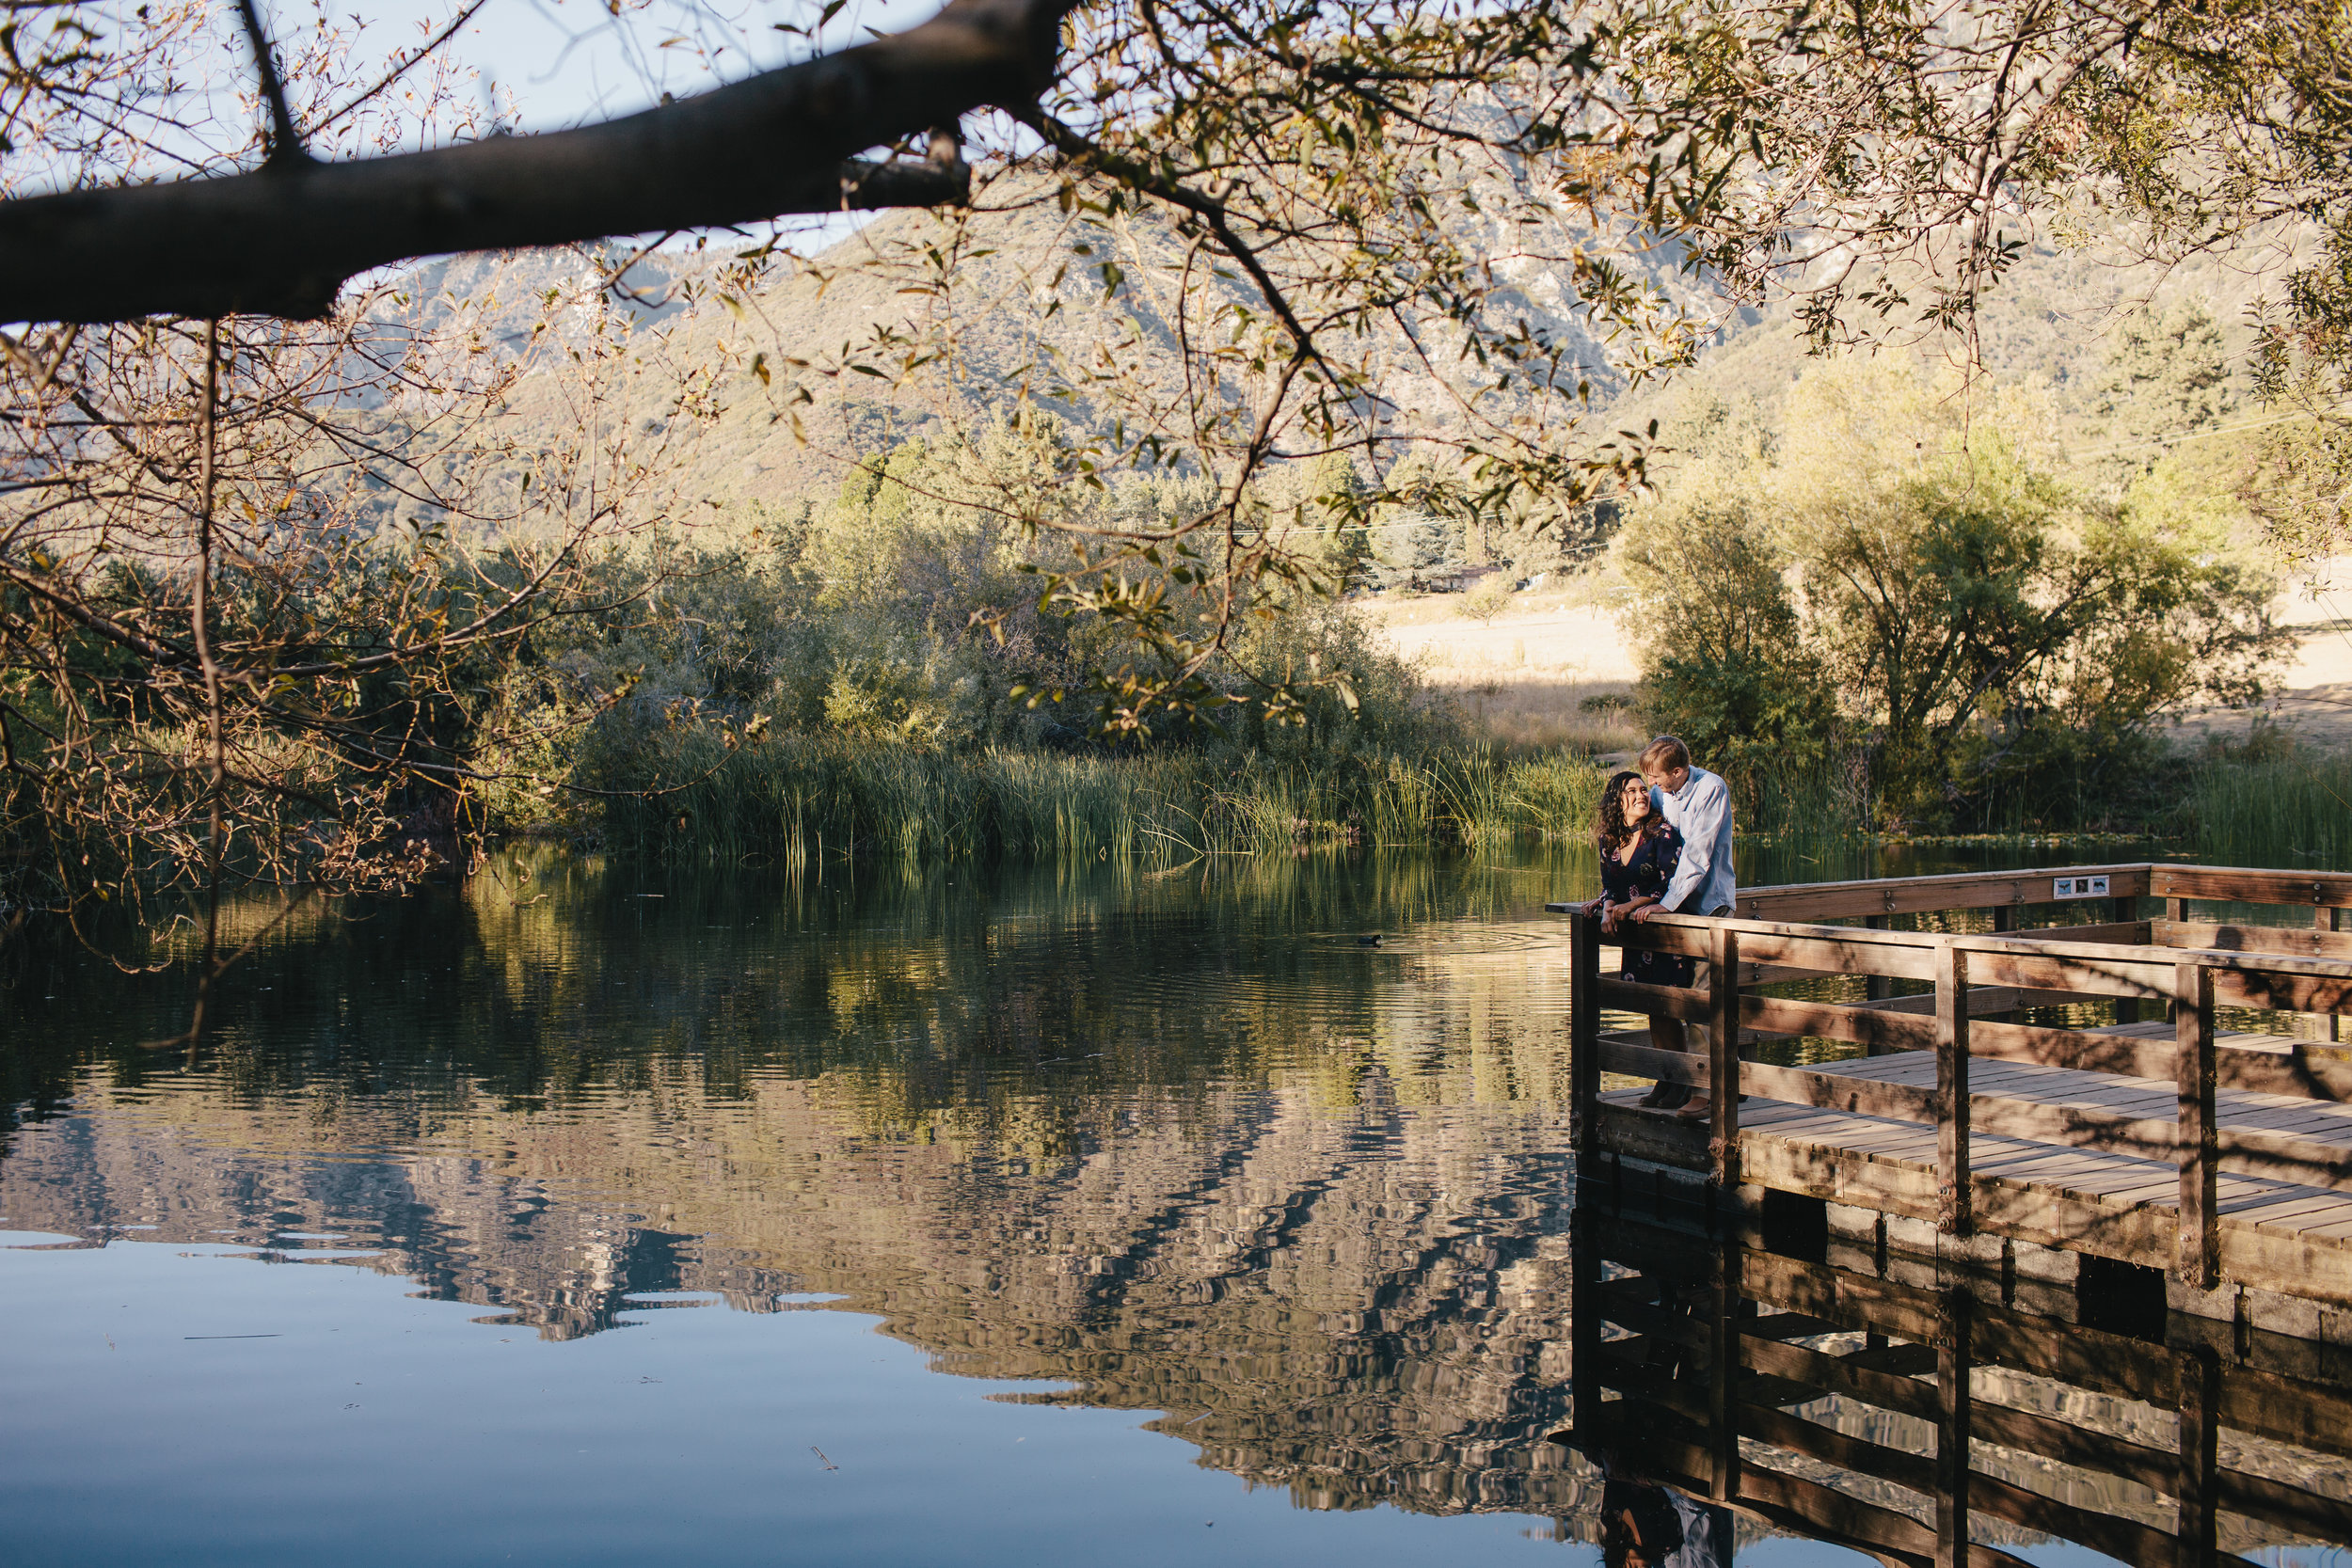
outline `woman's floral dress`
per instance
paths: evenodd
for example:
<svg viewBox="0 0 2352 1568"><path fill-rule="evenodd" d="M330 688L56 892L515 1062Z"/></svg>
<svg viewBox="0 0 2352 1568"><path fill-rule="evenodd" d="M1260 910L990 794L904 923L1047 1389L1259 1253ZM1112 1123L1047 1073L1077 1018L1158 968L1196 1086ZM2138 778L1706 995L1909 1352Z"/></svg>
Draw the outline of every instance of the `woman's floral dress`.
<svg viewBox="0 0 2352 1568"><path fill-rule="evenodd" d="M1677 831L1662 822L1645 832L1630 862L1621 861L1619 852L1604 849L1600 857L1604 895L1611 903L1623 903L1639 896L1662 897L1678 864L1683 842ZM1695 959L1629 948L1623 949L1625 962L1620 978L1640 983L1688 988L1694 976Z"/></svg>

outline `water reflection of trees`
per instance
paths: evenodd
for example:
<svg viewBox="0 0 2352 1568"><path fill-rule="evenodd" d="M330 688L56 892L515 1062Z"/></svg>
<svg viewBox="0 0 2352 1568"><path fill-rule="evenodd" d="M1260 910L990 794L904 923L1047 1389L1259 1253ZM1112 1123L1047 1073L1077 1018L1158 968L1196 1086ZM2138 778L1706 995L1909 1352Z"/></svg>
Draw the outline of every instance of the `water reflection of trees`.
<svg viewBox="0 0 2352 1568"><path fill-rule="evenodd" d="M286 1247L284 1230L336 1233L375 1267L565 1338L613 1325L645 1291L708 1291L755 1309L795 1291L833 1294L958 1372L1072 1383L1051 1398L1148 1411L1215 1464L1322 1506L1575 1511L1577 1472L1541 1438L1564 1414L1565 975L1549 924L1532 912L1573 867L1277 862L1163 878L1044 873L957 889L949 878L769 882L680 877L628 885L625 873L549 859L428 900L321 914L238 973L231 1027L193 1067L130 1048L177 998L63 987L40 1006L47 1092L0 1161L0 1209L19 1227Z"/></svg>

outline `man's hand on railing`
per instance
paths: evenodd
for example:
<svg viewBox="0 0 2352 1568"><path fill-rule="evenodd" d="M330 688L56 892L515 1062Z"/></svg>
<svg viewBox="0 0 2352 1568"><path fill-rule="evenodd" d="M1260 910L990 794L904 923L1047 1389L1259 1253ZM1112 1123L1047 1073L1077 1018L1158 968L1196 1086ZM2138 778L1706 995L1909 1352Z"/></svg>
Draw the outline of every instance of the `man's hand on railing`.
<svg viewBox="0 0 2352 1568"><path fill-rule="evenodd" d="M1656 897L1645 896L1623 903L1606 906L1602 923L1603 934L1614 934L1625 922L1645 923L1650 912L1661 907Z"/></svg>

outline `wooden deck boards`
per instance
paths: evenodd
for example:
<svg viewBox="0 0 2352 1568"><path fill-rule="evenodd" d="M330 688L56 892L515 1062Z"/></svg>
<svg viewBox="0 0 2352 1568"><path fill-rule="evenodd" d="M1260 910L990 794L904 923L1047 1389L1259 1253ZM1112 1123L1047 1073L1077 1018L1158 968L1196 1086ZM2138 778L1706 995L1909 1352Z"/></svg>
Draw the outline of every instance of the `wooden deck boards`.
<svg viewBox="0 0 2352 1568"><path fill-rule="evenodd" d="M2176 1211L2180 1178L2173 1164L2103 1150L2046 1145L2012 1137L1974 1133L1970 1139L1970 1165L1979 1177L2057 1194L2106 1208ZM1741 1135L1845 1151L1931 1170L1936 1163L1937 1130L1932 1126L1752 1097L1740 1108ZM2226 1172L2217 1177L2218 1211L2224 1223L2335 1247L2352 1243L2352 1195ZM1918 1066L1900 1056L1816 1066L1815 1071L1848 1067L1909 1074L1884 1081L1915 1082ZM1603 1102L1632 1109L1641 1091L1604 1093ZM2352 1117L2339 1117L2336 1139L2352 1148ZM2068 1078L2093 1078L2100 1075L2035 1068ZM2169 1115L2174 1101L2168 1093L2163 1109ZM1924 1063L1931 1083L1932 1060ZM1666 1120L1671 1113L1647 1113Z"/></svg>
<svg viewBox="0 0 2352 1568"><path fill-rule="evenodd" d="M1969 1065L1971 1093L2026 1100L2044 1104L2100 1110L2146 1119L2169 1120L2177 1116L2177 1087L2169 1082L2025 1063L1976 1060ZM2283 1132L2352 1150L2352 1104L2225 1088L2216 1091L2216 1114L2220 1127ZM1910 1052L1815 1064L1809 1071L1931 1089L1936 1078L1932 1053ZM2219 1043L2252 1037L2232 1036Z"/></svg>

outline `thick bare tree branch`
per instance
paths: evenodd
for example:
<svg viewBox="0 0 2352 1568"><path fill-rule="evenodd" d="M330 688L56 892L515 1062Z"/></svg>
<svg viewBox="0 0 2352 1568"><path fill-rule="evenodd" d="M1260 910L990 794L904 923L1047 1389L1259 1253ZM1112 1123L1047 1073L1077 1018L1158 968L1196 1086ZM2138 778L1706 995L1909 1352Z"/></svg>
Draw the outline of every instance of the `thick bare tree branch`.
<svg viewBox="0 0 2352 1568"><path fill-rule="evenodd" d="M957 203L968 194L968 172L944 138L928 163L868 163L850 158L989 104L1023 109L1050 82L1069 0L954 0L930 21L906 32L596 126L355 162L280 161L234 177L54 194L0 202L0 320L100 323L164 313L208 317L237 311L306 318L325 314L345 279L373 267L424 255L560 244L608 236L759 221L781 214Z"/></svg>

